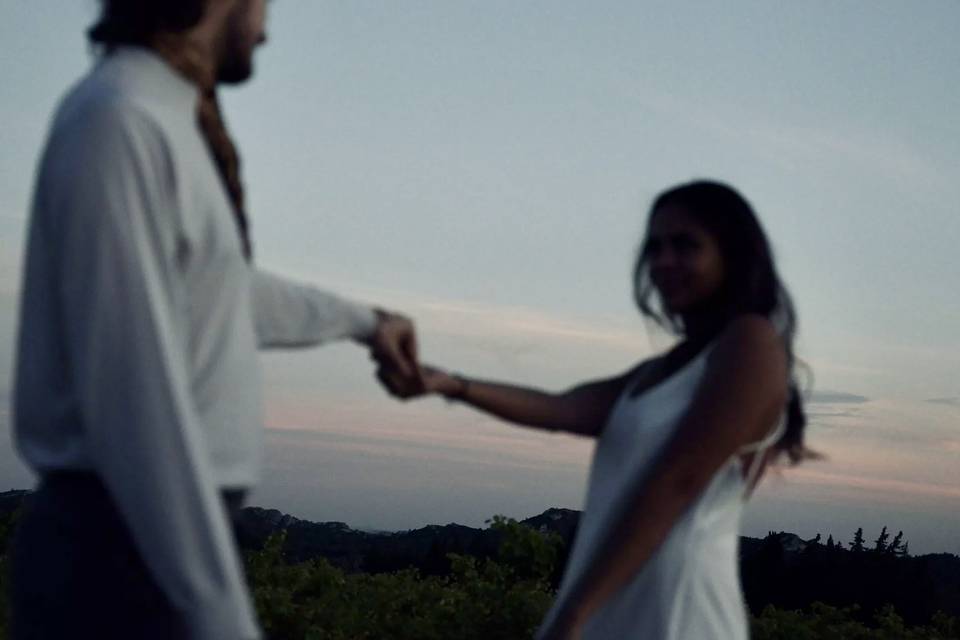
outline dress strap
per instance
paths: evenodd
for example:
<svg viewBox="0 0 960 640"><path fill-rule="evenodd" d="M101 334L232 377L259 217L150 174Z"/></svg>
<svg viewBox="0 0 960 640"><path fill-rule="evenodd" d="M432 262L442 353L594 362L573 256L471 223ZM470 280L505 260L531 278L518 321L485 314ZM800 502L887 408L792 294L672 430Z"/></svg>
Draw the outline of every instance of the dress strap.
<svg viewBox="0 0 960 640"><path fill-rule="evenodd" d="M772 430L763 438L756 442L745 445L738 450L738 455L754 453L745 479L745 498L752 490L760 472L762 463L765 457L766 451L778 441L783 436L786 431L786 413L783 413Z"/></svg>

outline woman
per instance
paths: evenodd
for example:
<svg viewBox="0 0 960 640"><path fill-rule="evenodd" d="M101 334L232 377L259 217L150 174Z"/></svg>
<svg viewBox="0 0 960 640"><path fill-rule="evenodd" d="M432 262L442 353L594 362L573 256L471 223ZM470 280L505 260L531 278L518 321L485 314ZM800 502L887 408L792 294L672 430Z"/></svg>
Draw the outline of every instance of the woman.
<svg viewBox="0 0 960 640"><path fill-rule="evenodd" d="M802 436L805 420L792 375L794 314L790 299L776 273L769 244L749 204L731 188L714 182L695 182L667 190L655 200L634 272L636 298L641 311L681 338L667 354L644 361L623 375L587 383L557 394L469 379L426 367L423 391L441 394L516 424L597 437L584 512L555 603L538 633L540 639L647 638L657 640L747 639L748 627L737 568L739 521L743 503L772 457L783 452L795 462L805 456ZM381 368L381 379L399 395L409 395L400 376Z"/></svg>

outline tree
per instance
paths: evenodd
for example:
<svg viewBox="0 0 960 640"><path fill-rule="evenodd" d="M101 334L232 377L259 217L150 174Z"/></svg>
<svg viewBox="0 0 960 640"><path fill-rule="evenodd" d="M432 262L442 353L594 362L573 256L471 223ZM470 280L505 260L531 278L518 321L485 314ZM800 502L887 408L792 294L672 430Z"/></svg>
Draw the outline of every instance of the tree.
<svg viewBox="0 0 960 640"><path fill-rule="evenodd" d="M832 551L836 548L835 545L832 535L833 534L830 534L827 541L826 546L827 549Z"/></svg>
<svg viewBox="0 0 960 640"><path fill-rule="evenodd" d="M862 528L858 528L856 532L853 540L850 544L850 550L857 553L864 551L864 544L863 532Z"/></svg>
<svg viewBox="0 0 960 640"><path fill-rule="evenodd" d="M888 546L887 540L890 538L886 526L884 526L880 535L875 542L874 552L881 554L886 553Z"/></svg>
<svg viewBox="0 0 960 640"><path fill-rule="evenodd" d="M903 532L899 531L887 548L886 550L888 554L896 556L900 556L902 549L902 542Z"/></svg>

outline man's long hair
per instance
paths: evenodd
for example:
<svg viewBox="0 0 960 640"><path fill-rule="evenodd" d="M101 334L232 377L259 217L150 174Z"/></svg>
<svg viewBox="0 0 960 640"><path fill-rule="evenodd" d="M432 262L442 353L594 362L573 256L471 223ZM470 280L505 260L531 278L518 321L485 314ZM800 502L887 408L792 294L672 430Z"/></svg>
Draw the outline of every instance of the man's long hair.
<svg viewBox="0 0 960 640"><path fill-rule="evenodd" d="M144 44L159 32L175 32L185 31L197 25L203 17L208 0L100 0L101 12L97 22L89 29L88 36L93 43L107 46L129 44Z"/></svg>

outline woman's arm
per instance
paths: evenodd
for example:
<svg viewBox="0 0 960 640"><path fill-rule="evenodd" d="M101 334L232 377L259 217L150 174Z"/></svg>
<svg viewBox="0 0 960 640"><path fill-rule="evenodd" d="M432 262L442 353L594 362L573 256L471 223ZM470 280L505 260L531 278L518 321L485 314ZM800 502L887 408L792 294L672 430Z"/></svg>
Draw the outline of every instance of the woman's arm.
<svg viewBox="0 0 960 640"><path fill-rule="evenodd" d="M575 631L614 593L639 571L670 532L674 524L704 490L718 469L734 455L742 445L760 439L778 417L786 400L787 386L787 362L781 339L769 321L759 316L744 316L733 321L720 337L708 363L703 381L651 474L637 478L634 491L625 498L616 524L596 546L589 567L544 634L544 638L575 637Z"/></svg>
<svg viewBox="0 0 960 640"><path fill-rule="evenodd" d="M562 431L589 436L598 435L614 403L628 380L636 368L612 378L587 382L560 393L553 393L501 383L489 382L457 376L429 367L424 367L425 390L469 405L476 409L515 424L554 431ZM388 387L397 388L389 380L389 374L381 369L380 377Z"/></svg>

